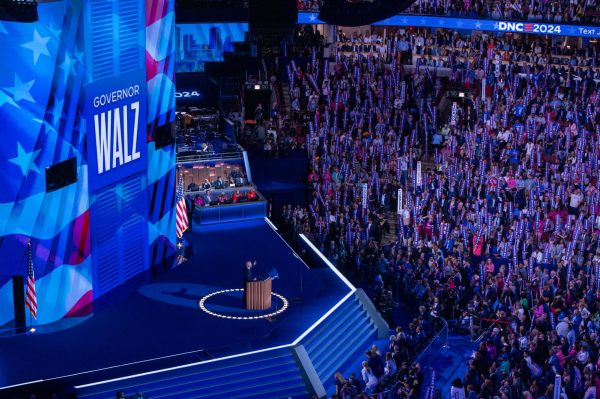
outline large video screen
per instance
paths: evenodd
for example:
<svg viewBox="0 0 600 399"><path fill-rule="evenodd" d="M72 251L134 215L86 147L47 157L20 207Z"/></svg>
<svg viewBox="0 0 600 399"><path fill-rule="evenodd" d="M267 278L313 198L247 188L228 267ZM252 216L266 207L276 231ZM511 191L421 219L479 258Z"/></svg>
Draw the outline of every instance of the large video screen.
<svg viewBox="0 0 600 399"><path fill-rule="evenodd" d="M205 62L219 62L224 60L224 53L233 51L235 42L242 42L245 38L245 34L248 30L248 23L244 22L229 22L225 23L176 24L176 72L203 72Z"/></svg>

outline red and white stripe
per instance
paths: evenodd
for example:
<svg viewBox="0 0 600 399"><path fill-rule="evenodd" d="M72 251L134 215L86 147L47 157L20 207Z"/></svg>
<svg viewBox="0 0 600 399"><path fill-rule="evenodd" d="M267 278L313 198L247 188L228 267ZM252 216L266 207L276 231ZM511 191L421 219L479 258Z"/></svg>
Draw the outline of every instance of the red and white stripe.
<svg viewBox="0 0 600 399"><path fill-rule="evenodd" d="M184 232L189 228L189 222L187 213L187 209L184 196L183 195L183 179L182 174L180 174L178 188L177 186L176 221L176 233L178 238L182 237Z"/></svg>
<svg viewBox="0 0 600 399"><path fill-rule="evenodd" d="M187 209L186 207L185 200L183 197L177 202L176 211L176 233L179 239L182 237L184 232L188 229L189 225L187 213Z"/></svg>
<svg viewBox="0 0 600 399"><path fill-rule="evenodd" d="M31 249L31 245L32 244L28 243L28 274L26 292L26 306L29 310L32 316L37 319L37 309L38 311L37 302L37 296L35 286L35 278L34 273L32 256Z"/></svg>

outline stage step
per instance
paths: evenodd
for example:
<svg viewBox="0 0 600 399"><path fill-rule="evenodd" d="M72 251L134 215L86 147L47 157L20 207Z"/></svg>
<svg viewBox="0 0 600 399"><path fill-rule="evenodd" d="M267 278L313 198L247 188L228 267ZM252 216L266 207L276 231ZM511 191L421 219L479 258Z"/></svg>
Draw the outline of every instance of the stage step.
<svg viewBox="0 0 600 399"><path fill-rule="evenodd" d="M155 399L202 398L249 398L258 396L262 398L308 398L308 390L293 352L288 347L255 354L179 368L159 373L138 376L127 380L108 382L99 385L77 389L77 397L88 399L112 399L118 390L123 390L127 395L142 391L149 398Z"/></svg>
<svg viewBox="0 0 600 399"><path fill-rule="evenodd" d="M354 359L360 351L364 350L365 344L373 339L377 333L377 329L373 321L355 294L347 299L325 322L310 333L302 342L322 383L326 385L333 379L333 375L350 359Z"/></svg>
<svg viewBox="0 0 600 399"><path fill-rule="evenodd" d="M305 372L293 349L287 347L221 360L210 360L202 363L178 367L158 372L141 374L127 379L103 382L93 386L76 388L77 397L83 399L112 399L117 391L122 390L128 395L140 392L153 399L218 399L222 398L235 399L257 398L266 399L308 398L313 389ZM376 315L369 314L370 304L360 302L367 297L353 293L319 325L299 342L304 347L312 366L305 370L314 369L323 386L331 385L334 373L343 368L372 342L378 332Z"/></svg>

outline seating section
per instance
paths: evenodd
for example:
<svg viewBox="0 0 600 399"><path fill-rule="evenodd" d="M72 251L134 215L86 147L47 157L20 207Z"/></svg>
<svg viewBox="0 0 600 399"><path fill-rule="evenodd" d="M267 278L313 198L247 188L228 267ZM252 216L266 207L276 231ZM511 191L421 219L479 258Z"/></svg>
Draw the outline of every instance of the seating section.
<svg viewBox="0 0 600 399"><path fill-rule="evenodd" d="M261 198L252 186L247 186L243 188L233 188L205 190L191 193L186 193L187 198L195 203L196 207L210 206L225 205L234 203L234 194L239 193L240 195L236 202L237 203L253 202L261 200ZM253 193L251 198L248 197L248 193ZM224 194L223 200L220 200L221 194Z"/></svg>
<svg viewBox="0 0 600 399"><path fill-rule="evenodd" d="M268 398L278 399L291 397L296 399L309 397L307 386L301 374L299 364L289 347L257 354L201 364L194 366L176 369L161 373L151 374L120 381L111 382L85 388L78 388L76 394L79 399L113 399L117 391L122 390L126 392L143 392L147 398L158 399L219 399Z"/></svg>
<svg viewBox="0 0 600 399"><path fill-rule="evenodd" d="M366 343L371 341L377 336L377 329L370 317L355 294L349 298L338 308L320 325L301 341L304 346L325 389L333 383L333 375L339 370L343 370L349 361L356 358L359 352L363 350Z"/></svg>

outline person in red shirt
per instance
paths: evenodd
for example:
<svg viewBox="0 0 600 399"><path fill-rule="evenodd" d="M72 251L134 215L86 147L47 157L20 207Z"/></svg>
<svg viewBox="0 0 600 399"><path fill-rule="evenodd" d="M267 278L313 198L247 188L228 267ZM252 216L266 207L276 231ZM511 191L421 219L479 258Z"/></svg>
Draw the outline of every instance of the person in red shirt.
<svg viewBox="0 0 600 399"><path fill-rule="evenodd" d="M248 201L253 201L257 199L257 195L255 191L252 190L247 193L247 197Z"/></svg>
<svg viewBox="0 0 600 399"><path fill-rule="evenodd" d="M233 203L237 203L241 197L242 196L239 190L236 190L232 196L232 201Z"/></svg>

